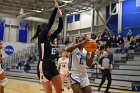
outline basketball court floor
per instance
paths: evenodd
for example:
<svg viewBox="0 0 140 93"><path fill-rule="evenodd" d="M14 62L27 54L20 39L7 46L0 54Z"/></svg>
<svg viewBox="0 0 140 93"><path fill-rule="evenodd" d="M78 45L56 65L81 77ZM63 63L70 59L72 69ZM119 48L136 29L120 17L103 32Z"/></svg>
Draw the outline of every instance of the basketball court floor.
<svg viewBox="0 0 140 93"><path fill-rule="evenodd" d="M6 88L5 89L5 93L45 93L40 83L38 82L32 82L24 80L10 79L9 78L9 82ZM140 93L140 92L133 92L124 90L110 89L110 92L113 93ZM97 87L92 87L92 91L94 91L91 93L104 93L103 90L104 92L104 88L102 88L101 92L99 92L97 91ZM73 93L72 90L68 90L66 87L65 90L63 93ZM53 92L54 93L55 93L54 89Z"/></svg>

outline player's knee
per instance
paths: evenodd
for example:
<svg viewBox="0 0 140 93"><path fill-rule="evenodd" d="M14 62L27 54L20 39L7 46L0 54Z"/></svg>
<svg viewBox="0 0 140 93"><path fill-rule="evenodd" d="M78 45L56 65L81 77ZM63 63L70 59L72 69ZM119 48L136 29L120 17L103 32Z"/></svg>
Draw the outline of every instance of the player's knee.
<svg viewBox="0 0 140 93"><path fill-rule="evenodd" d="M6 86L8 83L8 79L6 78L2 80L1 85L5 87L6 87Z"/></svg>
<svg viewBox="0 0 140 93"><path fill-rule="evenodd" d="M81 93L81 90L79 89L73 89L73 93Z"/></svg>

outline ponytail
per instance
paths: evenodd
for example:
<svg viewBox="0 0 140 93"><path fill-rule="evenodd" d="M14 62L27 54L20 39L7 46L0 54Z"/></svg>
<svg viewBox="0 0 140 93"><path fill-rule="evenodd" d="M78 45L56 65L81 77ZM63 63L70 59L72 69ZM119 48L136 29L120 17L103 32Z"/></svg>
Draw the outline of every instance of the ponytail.
<svg viewBox="0 0 140 93"><path fill-rule="evenodd" d="M41 30L41 25L38 25L37 30L35 34L31 39L31 41L32 41L38 37Z"/></svg>

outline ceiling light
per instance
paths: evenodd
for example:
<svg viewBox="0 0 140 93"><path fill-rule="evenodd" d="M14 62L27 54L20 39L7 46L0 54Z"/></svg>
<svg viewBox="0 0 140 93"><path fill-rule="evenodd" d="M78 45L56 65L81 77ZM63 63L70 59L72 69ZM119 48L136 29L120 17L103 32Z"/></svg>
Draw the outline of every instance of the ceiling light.
<svg viewBox="0 0 140 93"><path fill-rule="evenodd" d="M36 12L40 13L41 11L40 10L36 10Z"/></svg>
<svg viewBox="0 0 140 93"><path fill-rule="evenodd" d="M65 3L72 3L74 1L72 0L59 0Z"/></svg>
<svg viewBox="0 0 140 93"><path fill-rule="evenodd" d="M45 9L42 8L41 10L43 11Z"/></svg>
<svg viewBox="0 0 140 93"><path fill-rule="evenodd" d="M66 14L66 16L69 16L71 14Z"/></svg>
<svg viewBox="0 0 140 93"><path fill-rule="evenodd" d="M49 21L47 19L36 17L28 17L23 20L26 20L38 22L47 23Z"/></svg>
<svg viewBox="0 0 140 93"><path fill-rule="evenodd" d="M40 13L42 11L38 10L31 10L34 12Z"/></svg>

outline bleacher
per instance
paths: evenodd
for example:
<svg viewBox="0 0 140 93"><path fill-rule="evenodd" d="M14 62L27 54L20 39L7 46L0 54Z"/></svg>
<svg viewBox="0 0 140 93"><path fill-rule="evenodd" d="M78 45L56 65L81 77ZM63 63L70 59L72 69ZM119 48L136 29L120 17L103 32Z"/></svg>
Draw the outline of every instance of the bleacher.
<svg viewBox="0 0 140 93"><path fill-rule="evenodd" d="M127 54L115 54L115 53L113 54L114 58L114 64L113 62L114 68L111 72L112 74L112 86L110 87L115 88L127 89L132 90L132 88L134 84L134 82L135 82L139 83L140 81L140 77L139 79L140 75L140 48L138 48L134 50L129 50ZM89 71L88 73L92 75L90 76L94 78L91 78L92 84L95 85L99 85L99 84L101 81L101 74L98 68L97 67L97 71L94 71L94 75L93 72L88 70ZM104 83L107 84L107 83L108 82Z"/></svg>
<svg viewBox="0 0 140 93"><path fill-rule="evenodd" d="M126 55L126 53L124 54L115 54L114 52L113 56L114 54L114 60L113 64L114 68L111 72L112 74L112 86L111 86L112 88L127 89L131 90L134 82L140 82L140 77L139 79L140 75L140 48L136 48L138 49L131 50L130 49ZM30 78L28 77L33 77L33 79L37 79L37 74L36 76L37 71L36 68L37 70L37 65L38 61L36 61L31 64L30 63L31 68L32 69L27 72L29 73L25 73L24 70L24 68L19 69L12 67L16 65L15 63L10 64L8 67L11 66L9 70L8 68L8 72L7 70L6 72L8 76L12 76L12 74L17 75L19 78L24 76L25 77ZM97 67L96 65L94 69L90 69L88 68L87 70L91 84L92 85L98 86L101 81L101 75L100 71ZM36 55L37 57L38 55L38 54L36 50L37 49L36 47L34 51ZM116 50L112 48L111 50L113 51ZM59 50L61 50L60 48Z"/></svg>
<svg viewBox="0 0 140 93"><path fill-rule="evenodd" d="M37 64L39 59L38 58L38 48L37 44L34 46L32 46L22 50L23 51L17 51L19 52L15 53L7 58L4 63L7 63L5 64L4 64L6 68L5 67L5 71L7 74L11 73L12 74L13 73L18 75L19 78L21 76L17 74L20 73L24 73L25 78L26 77L26 73L24 71L24 66L21 67L21 69L18 68L17 63L18 59L17 61L17 58L21 59L19 58L24 58L25 54L30 54L34 53L37 59L37 61L34 61L34 62L30 64L31 68L32 69L27 72L27 78L29 74L35 74L35 75L37 79L36 73L37 75ZM65 46L63 45L59 45L58 47L57 45L57 49L60 53L61 50L65 48Z"/></svg>

